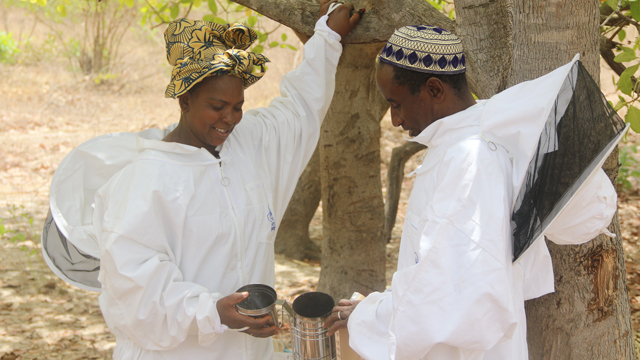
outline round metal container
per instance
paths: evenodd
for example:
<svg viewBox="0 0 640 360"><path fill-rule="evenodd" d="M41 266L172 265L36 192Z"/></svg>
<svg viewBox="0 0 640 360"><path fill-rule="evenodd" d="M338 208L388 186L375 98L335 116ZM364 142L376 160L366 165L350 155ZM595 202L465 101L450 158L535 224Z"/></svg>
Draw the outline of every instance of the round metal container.
<svg viewBox="0 0 640 360"><path fill-rule="evenodd" d="M248 292L249 296L240 303L234 304L239 313L248 316L259 316L267 314L271 315L272 318L275 325L278 326L277 315L275 308L277 297L276 291L268 285L260 284L250 284L240 288L235 292Z"/></svg>
<svg viewBox="0 0 640 360"><path fill-rule="evenodd" d="M335 303L332 297L327 294L320 292L310 292L301 295L295 299L292 305L295 315L293 319L293 325L291 330L294 338L294 359L299 360L332 360L336 359L337 355L335 340L335 335L327 336L328 329L323 328L323 324L326 318L330 315Z"/></svg>

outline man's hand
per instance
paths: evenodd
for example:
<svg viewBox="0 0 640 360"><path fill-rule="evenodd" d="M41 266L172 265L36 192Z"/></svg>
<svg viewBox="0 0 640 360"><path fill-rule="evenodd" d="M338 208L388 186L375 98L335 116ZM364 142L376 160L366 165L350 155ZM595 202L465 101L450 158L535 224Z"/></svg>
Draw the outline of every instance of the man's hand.
<svg viewBox="0 0 640 360"><path fill-rule="evenodd" d="M343 4L330 13L326 24L334 31L340 35L343 39L360 21L364 14L364 9L361 9L351 14L354 8L353 4ZM335 1L321 0L320 11L320 17L326 14L333 3L342 3L339 1Z"/></svg>
<svg viewBox="0 0 640 360"><path fill-rule="evenodd" d="M273 336L279 331L278 327L274 325L271 317L267 315L260 317L252 317L243 315L237 312L237 310L234 305L244 300L250 294L247 292L240 293L235 293L225 297L217 301L216 306L222 324L226 325L231 329L238 329L248 327L244 332L255 337L262 338Z"/></svg>
<svg viewBox="0 0 640 360"><path fill-rule="evenodd" d="M343 299L338 302L338 305L334 307L331 314L325 321L323 326L329 329L327 335L327 336L331 336L336 332L341 329L347 328L348 319L351 314L358 304L359 304L360 300L356 300L352 301Z"/></svg>

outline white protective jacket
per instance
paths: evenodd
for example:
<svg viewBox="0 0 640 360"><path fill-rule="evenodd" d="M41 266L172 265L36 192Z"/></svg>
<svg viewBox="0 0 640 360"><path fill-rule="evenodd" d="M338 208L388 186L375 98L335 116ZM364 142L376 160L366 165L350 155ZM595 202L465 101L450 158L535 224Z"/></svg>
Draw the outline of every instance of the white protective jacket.
<svg viewBox="0 0 640 360"><path fill-rule="evenodd" d="M510 217L515 194L527 168L531 152L521 151L517 147L533 149L541 130L548 113L547 103L541 106L526 104L532 99L552 104L558 89L573 62L543 78L522 85L487 101L481 101L468 109L437 121L412 140L428 146L428 151L421 166L415 171L416 176L405 217L397 269L390 288L382 293L373 293L359 304L349 318L350 346L366 360L390 359L469 360L522 360L528 358L524 301L554 291L554 280L551 259L544 241L537 241L518 263L512 264ZM606 230L616 209L617 194L606 174L600 168L579 191L545 233L549 239L559 244L573 244L585 242ZM511 121L514 131L498 124L498 117ZM517 134L523 138L510 138L507 134ZM489 140L501 146L489 146Z"/></svg>
<svg viewBox="0 0 640 360"><path fill-rule="evenodd" d="M304 46L304 61L296 70L286 75L281 82L281 96L272 101L269 107L248 111L223 145L218 160L206 150L181 144L162 142L164 131L148 132L135 138L139 155L132 163L117 173L96 193L93 225L99 250L102 291L99 301L105 320L116 337L115 359L165 360L170 359L271 359L273 355L272 339L260 339L232 330L221 324L215 302L246 284L259 283L274 286L274 241L278 227L299 177L311 156L318 140L320 125L327 111L334 92L336 67L341 53L340 36L327 27L325 16L317 22L315 34Z"/></svg>

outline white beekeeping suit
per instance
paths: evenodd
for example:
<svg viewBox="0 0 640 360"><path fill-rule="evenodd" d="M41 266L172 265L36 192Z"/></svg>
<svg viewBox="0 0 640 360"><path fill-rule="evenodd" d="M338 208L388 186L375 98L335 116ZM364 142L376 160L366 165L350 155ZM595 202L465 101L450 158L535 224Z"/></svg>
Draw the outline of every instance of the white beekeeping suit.
<svg viewBox="0 0 640 360"><path fill-rule="evenodd" d="M75 150L61 166L52 185L52 214L63 235L84 254L100 259L101 309L109 327L117 337L114 359L270 359L273 355L272 339L260 339L232 330L221 324L216 308L216 301L250 282L274 285L274 240L278 227L299 177L315 149L321 123L327 111L334 92L336 67L341 53L340 36L326 25L327 15L316 23L315 35L305 44L303 61L298 68L284 77L281 83L281 95L266 108L248 110L222 147L219 160L206 150L182 144L160 141L169 131L149 130L138 135L116 134L95 139Z"/></svg>
<svg viewBox="0 0 640 360"><path fill-rule="evenodd" d="M554 278L550 255L544 241L535 242L517 263L512 263L511 216L515 200L549 113L563 91L572 91L562 87L576 60L541 78L518 85L476 105L432 123L413 140L428 146L428 151L416 175L405 218L397 270L387 291L370 295L361 302L349 317L350 346L367 360L387 359L472 360L520 360L528 358L524 301L554 291ZM544 234L557 244L579 244L605 232L616 209L616 191L606 175L600 168L588 179Z"/></svg>

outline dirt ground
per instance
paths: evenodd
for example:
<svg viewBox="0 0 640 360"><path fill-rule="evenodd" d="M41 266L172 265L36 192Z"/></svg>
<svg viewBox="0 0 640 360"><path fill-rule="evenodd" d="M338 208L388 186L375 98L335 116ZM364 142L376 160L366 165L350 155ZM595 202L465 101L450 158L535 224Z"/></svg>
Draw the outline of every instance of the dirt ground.
<svg viewBox="0 0 640 360"><path fill-rule="evenodd" d="M137 132L150 127L162 128L178 120L178 103L163 96L170 72L166 62L160 28L155 31L137 29L129 32L122 45L122 63L116 76L98 84L91 77L82 75L71 62L50 49L29 57L29 61L12 65L0 64L0 197L0 232L10 231L0 238L0 360L30 359L110 359L115 340L105 325L97 301L97 294L81 290L66 284L53 275L42 261L39 251L39 238L48 207L48 187L56 167L69 151L86 140L102 134L124 131ZM632 188L622 192L620 198L620 216L635 329L640 327L640 258L638 235L640 196L638 183L634 183ZM247 91L245 109L266 105L277 92L281 77L300 62L301 53L285 49L273 49L265 53L272 60L265 78ZM289 260L281 256L276 256L277 291L281 296L290 300L301 293L315 289L320 269L317 264ZM394 271L401 226L412 181L406 177L392 240L388 247L387 263L388 275ZM383 184L386 179L385 169L393 147L403 143L403 133L392 127L388 117L383 120L382 150ZM10 22L1 31L28 31L34 22L26 15L17 10L8 10L0 5L0 11L9 11ZM312 240L322 241L321 210L317 211L311 226ZM36 22L36 43L45 43L47 29ZM407 165L405 173L412 171L417 165L418 153ZM610 75L603 75L603 84L611 82ZM26 236L12 240L12 236L18 232ZM628 141L638 143L638 136L630 136ZM299 42L288 40L300 49Z"/></svg>

